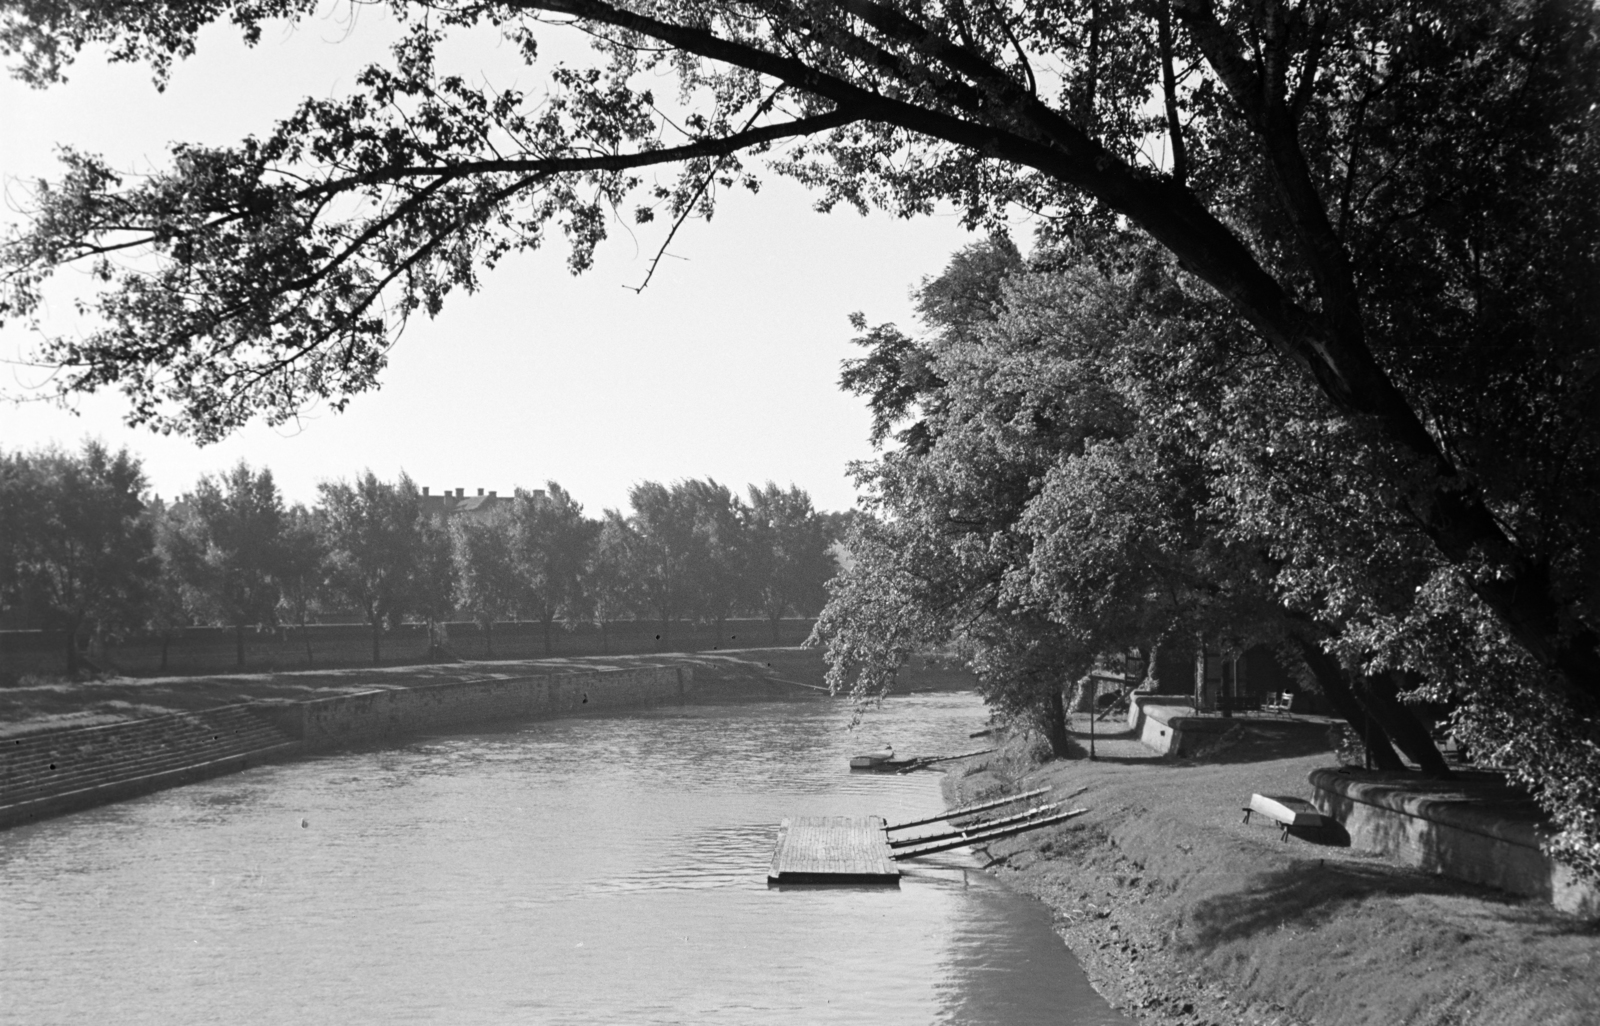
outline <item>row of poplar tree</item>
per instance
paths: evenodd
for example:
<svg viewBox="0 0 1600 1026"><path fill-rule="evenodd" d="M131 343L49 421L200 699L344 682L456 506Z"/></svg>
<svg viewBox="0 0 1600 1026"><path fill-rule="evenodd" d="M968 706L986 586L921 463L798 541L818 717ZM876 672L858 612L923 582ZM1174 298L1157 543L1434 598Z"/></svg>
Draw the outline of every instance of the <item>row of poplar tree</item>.
<svg viewBox="0 0 1600 1026"><path fill-rule="evenodd" d="M369 471L351 481L324 482L315 505L285 504L269 470L240 463L224 474L203 476L192 491L169 503L151 496L138 457L89 441L77 453L54 448L0 453L0 617L10 626L63 630L69 674L81 669L88 641L146 632L168 642L185 627L202 624L232 627L240 666L247 632L265 625L299 625L358 616L371 628L373 662L380 660L382 631L407 620L427 624L434 657L448 656L440 624L465 617L482 625L492 653L494 623L517 619L541 622L547 651L555 625L645 618L659 622L664 634L685 618L718 624L734 616L757 615L776 623L786 615L813 616L824 603L843 515L817 512L803 489L750 486L747 500L711 479L638 484L629 491L631 511L606 510L596 519L555 482L484 509L450 515L428 509L409 477L384 482Z"/></svg>

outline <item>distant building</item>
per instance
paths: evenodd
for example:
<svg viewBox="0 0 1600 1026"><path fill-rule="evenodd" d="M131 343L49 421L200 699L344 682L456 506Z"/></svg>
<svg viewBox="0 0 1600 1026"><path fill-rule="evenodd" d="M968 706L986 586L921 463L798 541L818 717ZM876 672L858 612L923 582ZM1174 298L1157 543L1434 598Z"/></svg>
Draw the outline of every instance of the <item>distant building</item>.
<svg viewBox="0 0 1600 1026"><path fill-rule="evenodd" d="M500 497L496 491L487 491L479 487L475 496L467 496L463 488L447 489L441 494L432 494L429 487L424 486L421 490L420 502L424 512L435 519L442 522L455 515L481 513L512 503L512 497ZM543 495L542 490L533 490L530 494Z"/></svg>

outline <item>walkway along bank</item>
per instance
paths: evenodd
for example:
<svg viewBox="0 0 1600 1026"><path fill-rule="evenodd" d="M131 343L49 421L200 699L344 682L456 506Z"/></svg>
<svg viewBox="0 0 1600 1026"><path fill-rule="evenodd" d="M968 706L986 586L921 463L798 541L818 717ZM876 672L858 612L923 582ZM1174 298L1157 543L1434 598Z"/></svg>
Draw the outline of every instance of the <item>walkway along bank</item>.
<svg viewBox="0 0 1600 1026"><path fill-rule="evenodd" d="M302 701L269 700L92 726L38 731L0 740L0 829L290 758L357 745L386 743L421 732L469 728L475 725L637 708L681 701L793 696L802 686L769 678L719 679L712 674L697 683L694 666L671 663L462 680L369 690Z"/></svg>

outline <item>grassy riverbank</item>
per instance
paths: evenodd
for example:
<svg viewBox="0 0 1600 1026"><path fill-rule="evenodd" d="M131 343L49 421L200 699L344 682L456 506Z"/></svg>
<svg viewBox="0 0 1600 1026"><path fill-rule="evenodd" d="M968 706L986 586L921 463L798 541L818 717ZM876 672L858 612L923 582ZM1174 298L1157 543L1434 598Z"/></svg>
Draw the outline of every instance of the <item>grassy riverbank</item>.
<svg viewBox="0 0 1600 1026"><path fill-rule="evenodd" d="M1098 757L1032 765L1013 747L946 779L948 798L959 802L1005 788L1054 787L1091 812L1067 825L995 843L988 853L1001 880L1044 901L1054 911L1056 927L1106 998L1146 1024L1309 1024L1313 1026L1581 1026L1600 1022L1600 930L1546 906L1438 878L1363 853L1295 837L1280 843L1276 828L1257 819L1245 826L1240 809L1252 792L1311 796L1306 773L1331 761L1320 724L1255 719L1202 760L1163 760L1126 736L1098 739Z"/></svg>
<svg viewBox="0 0 1600 1026"><path fill-rule="evenodd" d="M825 667L820 648L781 647L701 652L499 661L471 661L404 666L191 676L141 677L108 676L77 679L24 677L18 684L0 689L0 736L73 726L86 726L182 711L197 711L250 701L298 701L373 690L478 679L658 664L692 667L697 681L777 685L801 691L823 689ZM906 688L970 689L971 674L926 663L905 676Z"/></svg>

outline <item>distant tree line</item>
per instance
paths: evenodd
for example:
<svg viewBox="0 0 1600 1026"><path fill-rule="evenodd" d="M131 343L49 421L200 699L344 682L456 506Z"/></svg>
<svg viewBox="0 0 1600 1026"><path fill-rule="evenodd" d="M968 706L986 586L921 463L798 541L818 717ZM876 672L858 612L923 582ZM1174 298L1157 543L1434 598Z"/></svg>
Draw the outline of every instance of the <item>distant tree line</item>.
<svg viewBox="0 0 1600 1026"><path fill-rule="evenodd" d="M608 510L594 519L556 482L482 509L451 514L430 510L408 476L384 482L369 471L352 481L323 482L314 507L285 503L269 471L242 462L223 474L202 476L192 491L169 503L151 496L138 458L90 440L78 450L0 451L0 615L9 626L60 630L68 674L83 670L91 644L137 633L152 634L166 647L186 627L205 624L233 629L237 664L243 667L246 633L264 626L302 627L325 618L358 615L371 629L373 663L381 660L383 631L408 620L428 624L431 658L450 657L444 622L465 617L481 625L491 655L494 623L519 618L542 624L546 652L557 624L599 623L633 618L658 621L664 642L681 620L721 624L731 617L759 615L776 627L784 615L815 616L826 600L825 584L836 570L831 548L844 531L844 515L817 512L804 489L750 486L744 498L712 479L638 484L629 491L631 511Z"/></svg>

